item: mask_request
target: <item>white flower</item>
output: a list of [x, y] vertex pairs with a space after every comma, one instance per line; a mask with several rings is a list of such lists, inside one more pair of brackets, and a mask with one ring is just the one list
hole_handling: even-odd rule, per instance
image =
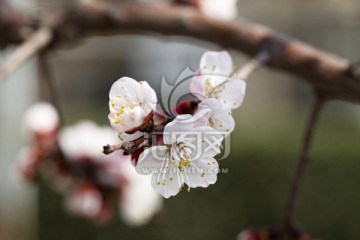
[[122, 174], [125, 179], [126, 183], [122, 190], [122, 194], [119, 201], [120, 209], [120, 213], [123, 220], [127, 225], [132, 226], [140, 226], [145, 224], [149, 222], [153, 217], [156, 214], [161, 210], [163, 204], [163, 200], [159, 194], [153, 191], [151, 184], [151, 176], [147, 175], [147, 176], [137, 174], [134, 167], [130, 161], [121, 161], [121, 166]]
[[157, 99], [155, 91], [144, 81], [140, 82], [128, 77], [123, 77], [118, 80], [112, 85], [109, 96], [110, 97], [109, 106], [110, 110], [109, 119], [112, 127], [118, 132], [133, 132], [151, 120], [153, 111], [156, 107]]
[[62, 150], [65, 155], [69, 160], [74, 161], [91, 160], [100, 162], [104, 160], [105, 156], [102, 152], [102, 147], [107, 144], [115, 144], [120, 143], [113, 131], [110, 127], [104, 127], [98, 126], [94, 123], [90, 121], [81, 121], [75, 125], [63, 128], [59, 136], [59, 143]]
[[210, 17], [217, 18], [223, 20], [232, 20], [236, 18], [237, 16], [237, 0], [200, 0], [199, 4], [200, 6], [200, 10], [206, 15]]
[[59, 117], [57, 112], [53, 106], [51, 104], [43, 102], [39, 102], [30, 107], [26, 112], [24, 118], [24, 124], [26, 129], [31, 132], [37, 134], [46, 134], [54, 132], [59, 126]]
[[152, 174], [152, 185], [154, 189], [166, 198], [176, 195], [184, 186], [184, 184], [188, 185], [188, 192], [191, 188], [202, 187], [207, 187], [211, 184], [215, 183], [217, 179], [218, 167], [218, 163], [214, 158], [220, 151], [220, 145], [223, 138], [221, 134], [217, 134], [211, 127], [205, 126], [196, 127], [195, 123], [198, 116], [184, 115], [180, 115], [173, 121], [165, 126], [163, 141], [165, 145], [151, 147], [147, 149], [140, 155], [136, 170], [140, 174]]
[[240, 107], [245, 96], [246, 86], [246, 81], [231, 78], [233, 71], [233, 65], [231, 57], [226, 51], [216, 52], [208, 51], [202, 57], [200, 63], [200, 68], [197, 73], [197, 74], [192, 80], [190, 84], [190, 92], [201, 100], [208, 98], [215, 98], [220, 101], [223, 106], [233, 109]]
[[31, 183], [35, 180], [37, 173], [40, 161], [38, 155], [35, 150], [29, 147], [24, 147], [19, 151], [18, 156], [17, 163], [16, 167], [17, 173], [16, 175], [17, 179], [21, 180], [22, 183]]
[[233, 131], [235, 127], [235, 122], [230, 110], [222, 106], [222, 104], [217, 100], [213, 98], [209, 98], [199, 103], [198, 108], [195, 114], [199, 119], [196, 122], [197, 125], [202, 126], [209, 126], [218, 131], [223, 132], [226, 136]]
[[68, 210], [74, 214], [92, 219], [96, 219], [101, 213], [103, 204], [103, 198], [100, 192], [91, 184], [84, 183], [76, 187], [71, 193], [67, 195], [65, 204]]

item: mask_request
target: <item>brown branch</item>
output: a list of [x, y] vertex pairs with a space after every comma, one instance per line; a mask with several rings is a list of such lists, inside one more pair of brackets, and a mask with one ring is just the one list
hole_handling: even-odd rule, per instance
[[116, 145], [107, 145], [103, 146], [103, 153], [107, 155], [119, 150], [123, 150], [124, 151], [123, 154], [125, 155], [129, 155], [133, 153], [138, 149], [145, 143], [148, 141], [148, 137], [145, 137], [143, 136], [141, 137], [131, 141]]
[[54, 106], [58, 113], [60, 118], [60, 123], [61, 125], [64, 121], [62, 110], [60, 105], [59, 94], [59, 89], [56, 85], [53, 72], [50, 64], [48, 58], [48, 51], [44, 51], [39, 54], [38, 63], [38, 69], [40, 81], [44, 86], [46, 90], [47, 94], [46, 96], [48, 101]]
[[51, 42], [52, 37], [52, 33], [50, 29], [46, 27], [40, 29], [35, 33], [25, 42], [17, 49], [14, 52], [5, 62], [0, 69], [0, 79], [4, 79], [10, 74], [45, 47]]
[[293, 179], [291, 186], [290, 193], [286, 207], [285, 217], [284, 219], [282, 231], [282, 238], [285, 239], [286, 235], [290, 233], [294, 226], [294, 217], [301, 185], [304, 175], [307, 164], [309, 162], [311, 145], [313, 141], [316, 125], [319, 119], [320, 114], [324, 104], [325, 100], [322, 96], [318, 95], [312, 108], [311, 111], [306, 128], [299, 157], [297, 163], [297, 165], [294, 172]]
[[248, 22], [241, 19], [231, 22], [222, 21], [206, 17], [194, 8], [167, 5], [133, 4], [108, 5], [102, 1], [90, 0], [83, 0], [75, 7], [59, 9], [54, 12], [48, 12], [47, 16], [57, 16], [59, 21], [51, 27], [54, 37], [50, 43], [54, 46], [79, 40], [90, 35], [136, 33], [159, 33], [165, 35], [172, 35], [187, 36], [213, 42], [227, 48], [232, 48], [252, 56], [265, 49], [271, 52], [271, 59], [267, 64], [273, 68], [280, 69], [294, 75], [299, 76], [319, 90], [327, 94], [327, 97], [360, 103], [360, 77], [352, 73], [350, 63], [345, 59], [341, 58], [275, 32], [261, 25]]
[[122, 149], [122, 144], [114, 145], [108, 145], [110, 144], [103, 146], [103, 153], [107, 155], [112, 153], [114, 152]]

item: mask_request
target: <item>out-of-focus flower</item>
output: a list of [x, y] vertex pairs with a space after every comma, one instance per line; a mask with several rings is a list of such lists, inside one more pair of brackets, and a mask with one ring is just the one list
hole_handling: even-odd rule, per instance
[[246, 81], [231, 78], [233, 71], [233, 65], [231, 57], [226, 51], [216, 52], [209, 51], [203, 54], [200, 63], [200, 69], [198, 70], [196, 75], [192, 80], [190, 84], [190, 92], [201, 100], [208, 98], [214, 98], [220, 101], [223, 106], [229, 108], [234, 109], [240, 107], [245, 96], [246, 86]]
[[[237, 238], [237, 240], [276, 240], [281, 238], [282, 233], [280, 229], [276, 228], [263, 228], [259, 229], [247, 229], [240, 232]], [[288, 233], [288, 237], [285, 239], [298, 240], [314, 240], [314, 238], [304, 231], [297, 229], [290, 229], [292, 230]]]
[[57, 112], [52, 105], [44, 102], [40, 102], [33, 105], [25, 112], [23, 122], [24, 129], [32, 136], [34, 141], [32, 146], [24, 147], [20, 152], [17, 167], [19, 177], [23, 180], [29, 182], [33, 182], [38, 174], [44, 159], [50, 155], [57, 147], [57, 138], [59, 126], [59, 117]]
[[51, 104], [43, 102], [35, 104], [29, 108], [26, 112], [24, 116], [24, 124], [26, 129], [30, 132], [36, 135], [47, 135], [57, 130], [59, 126], [59, 117], [57, 112]]
[[143, 225], [149, 222], [153, 217], [156, 214], [161, 210], [163, 204], [163, 200], [159, 194], [152, 189], [150, 176], [139, 175], [135, 170], [134, 166], [128, 161], [120, 161], [122, 173], [126, 181], [121, 191], [120, 200], [119, 198], [120, 214], [124, 222], [130, 226], [138, 226]]
[[211, 98], [203, 101], [198, 105], [198, 109], [195, 114], [200, 118], [196, 123], [199, 125], [205, 126], [207, 125], [213, 128], [218, 131], [222, 132], [227, 135], [233, 131], [235, 127], [235, 122], [229, 109], [223, 107], [221, 103], [217, 99]]
[[29, 147], [25, 147], [20, 150], [20, 151], [18, 155], [17, 168], [17, 175], [19, 178], [21, 180], [28, 183], [33, 183], [35, 180], [38, 173], [40, 160], [37, 151]]
[[154, 189], [166, 198], [176, 195], [184, 186], [184, 184], [188, 185], [188, 192], [191, 188], [202, 187], [207, 187], [211, 184], [215, 183], [217, 179], [218, 167], [218, 163], [213, 157], [220, 152], [220, 146], [223, 136], [215, 133], [215, 130], [207, 126], [195, 126], [196, 116], [186, 115], [179, 115], [176, 119], [166, 125], [164, 132], [163, 139], [164, 145], [155, 146], [145, 150], [139, 158], [136, 168], [137, 173], [145, 175], [152, 174], [152, 185]]
[[65, 155], [67, 159], [76, 162], [87, 161], [100, 162], [104, 160], [105, 156], [102, 152], [102, 147], [105, 143], [112, 144], [116, 144], [120, 142], [116, 137], [116, 135], [113, 130], [109, 127], [101, 127], [90, 121], [82, 121], [72, 126], [64, 127], [61, 131], [59, 137], [59, 143], [62, 151]]
[[224, 20], [234, 20], [237, 16], [237, 0], [199, 0], [197, 1], [201, 11], [206, 15], [210, 17], [219, 19]]
[[[105, 195], [101, 192], [99, 187], [104, 186], [106, 190], [105, 193], [111, 191], [119, 194], [119, 199], [120, 213], [125, 223], [134, 226], [145, 224], [158, 212], [162, 204], [162, 198], [151, 187], [149, 176], [144, 176], [137, 174], [134, 167], [131, 163], [131, 155], [125, 156], [122, 150], [118, 150], [108, 155], [101, 154], [101, 148], [104, 143], [114, 144], [119, 142], [111, 128], [101, 127], [90, 121], [83, 121], [75, 125], [64, 129], [60, 134], [60, 144], [61, 148], [68, 160], [74, 163], [73, 167], [86, 176], [90, 174], [91, 178], [87, 184], [82, 184], [72, 190], [68, 197], [67, 204], [69, 210], [77, 215], [99, 221], [104, 221], [113, 214]], [[129, 139], [128, 135], [124, 134], [121, 138]], [[135, 135], [142, 135], [142, 133], [136, 133]]]
[[108, 220], [111, 216], [111, 211], [109, 211], [110, 207], [104, 199], [104, 197], [97, 187], [91, 183], [85, 182], [78, 185], [67, 195], [66, 200], [66, 206], [69, 211], [73, 214], [87, 218], [96, 220], [100, 221], [104, 221]]
[[152, 119], [153, 111], [156, 107], [157, 99], [155, 91], [150, 87], [148, 83], [143, 81], [139, 82], [129, 77], [122, 77], [112, 85], [109, 96], [110, 97], [109, 106], [110, 110], [109, 119], [112, 127], [118, 132], [123, 132], [132, 133], [147, 126]]

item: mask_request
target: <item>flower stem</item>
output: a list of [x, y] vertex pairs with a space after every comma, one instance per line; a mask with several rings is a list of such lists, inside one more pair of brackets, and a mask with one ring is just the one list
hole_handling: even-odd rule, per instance
[[233, 78], [244, 80], [246, 80], [249, 76], [252, 73], [260, 66], [265, 63], [270, 59], [270, 54], [267, 52], [269, 51], [262, 51], [259, 53], [252, 59], [246, 64], [240, 68], [240, 69], [235, 72]]
[[148, 137], [143, 137], [145, 136], [141, 137], [132, 141], [126, 142], [122, 144], [114, 145], [107, 145], [103, 146], [103, 153], [107, 155], [119, 150], [123, 150], [124, 151], [124, 155], [129, 155], [133, 153], [143, 145], [148, 139]]
[[44, 51], [43, 51], [39, 53], [38, 63], [38, 67], [39, 77], [41, 82], [44, 87], [44, 89], [47, 93], [46, 97], [49, 102], [54, 106], [58, 113], [60, 118], [60, 123], [62, 124], [64, 120], [60, 102], [60, 99], [58, 87], [55, 81], [53, 71], [49, 62], [48, 57], [48, 52]]
[[103, 153], [107, 155], [112, 153], [118, 150], [120, 150], [122, 145], [121, 144], [115, 145], [108, 145], [110, 144], [103, 146]]
[[304, 175], [307, 164], [309, 161], [310, 157], [311, 143], [312, 145], [315, 130], [319, 117], [325, 101], [322, 97], [318, 96], [315, 101], [312, 107], [305, 131], [304, 137], [302, 143], [300, 154], [297, 163], [294, 173], [289, 196], [286, 207], [286, 211], [281, 234], [281, 239], [285, 239], [294, 227], [294, 217], [298, 201], [299, 192]]

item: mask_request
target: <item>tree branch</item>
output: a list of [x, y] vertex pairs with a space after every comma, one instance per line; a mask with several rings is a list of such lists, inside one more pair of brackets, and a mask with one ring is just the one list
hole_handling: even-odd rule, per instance
[[4, 62], [0, 69], [0, 80], [5, 78], [32, 57], [37, 54], [51, 42], [52, 32], [49, 28], [45, 27], [40, 29], [35, 33], [29, 39], [13, 52], [11, 56]]
[[237, 71], [233, 77], [233, 78], [238, 79], [246, 80], [249, 76], [252, 73], [263, 64], [265, 64], [270, 58], [270, 56], [268, 52], [267, 51], [263, 51], [259, 53], [252, 59], [246, 64]]
[[314, 132], [322, 109], [324, 104], [325, 100], [322, 96], [318, 95], [312, 108], [308, 121], [302, 143], [300, 155], [298, 159], [297, 165], [295, 169], [293, 177], [293, 181], [291, 185], [290, 193], [286, 207], [286, 211], [282, 231], [282, 238], [285, 238], [288, 233], [293, 229], [294, 225], [294, 217], [297, 204], [298, 200], [298, 196], [305, 171], [307, 163], [309, 162], [311, 145], [314, 137]]
[[46, 90], [47, 93], [46, 98], [55, 108], [59, 115], [60, 120], [60, 124], [61, 126], [64, 122], [64, 118], [62, 109], [61, 109], [59, 89], [55, 81], [54, 76], [51, 65], [49, 62], [48, 57], [48, 53], [47, 51], [43, 51], [39, 53], [38, 62], [38, 67], [39, 77], [40, 81]]
[[[54, 12], [49, 11], [47, 16], [57, 16], [56, 24], [50, 25], [53, 36], [50, 46], [56, 46], [66, 43], [73, 42], [92, 35], [110, 35], [130, 33], [158, 33], [166, 35], [188, 36], [216, 43], [226, 48], [231, 48], [252, 56], [265, 49], [271, 52], [271, 58], [266, 64], [273, 68], [283, 70], [291, 74], [302, 77], [309, 83], [326, 94], [328, 98], [331, 98], [360, 103], [360, 77], [352, 72], [349, 61], [318, 49], [300, 41], [292, 39], [258, 24], [251, 23], [241, 19], [231, 22], [222, 21], [206, 17], [194, 8], [168, 5], [132, 4], [106, 5], [106, 3], [94, 0], [81, 0], [76, 7], [63, 8]], [[38, 44], [31, 54], [26, 54], [28, 58], [45, 46], [46, 42]], [[31, 27], [31, 20], [30, 23], [24, 22], [21, 26]], [[7, 63], [5, 73], [10, 73]], [[9, 44], [17, 42], [7, 39]], [[14, 64], [10, 70], [15, 70]], [[0, 72], [4, 72], [3, 66]]]

